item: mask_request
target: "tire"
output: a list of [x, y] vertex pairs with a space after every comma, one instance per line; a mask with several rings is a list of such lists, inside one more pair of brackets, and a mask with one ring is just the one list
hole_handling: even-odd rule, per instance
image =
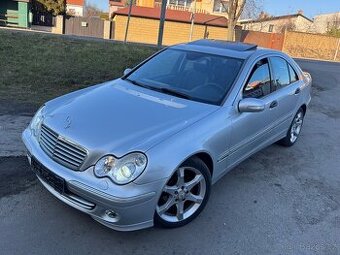
[[300, 108], [294, 117], [291, 124], [286, 136], [286, 137], [279, 141], [279, 144], [284, 146], [286, 147], [290, 147], [294, 145], [298, 139], [302, 129], [305, 113], [303, 109], [301, 108]]
[[211, 175], [209, 170], [205, 163], [198, 158], [194, 157], [185, 161], [173, 174], [164, 187], [156, 208], [154, 217], [155, 225], [160, 227], [169, 228], [174, 228], [183, 226], [191, 222], [199, 215], [206, 205], [210, 195], [211, 187]]

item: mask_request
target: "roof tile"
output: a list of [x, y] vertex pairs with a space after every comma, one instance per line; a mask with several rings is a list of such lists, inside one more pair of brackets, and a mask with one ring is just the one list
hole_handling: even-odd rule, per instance
[[73, 5], [84, 6], [84, 0], [66, 0], [66, 3], [69, 4]]

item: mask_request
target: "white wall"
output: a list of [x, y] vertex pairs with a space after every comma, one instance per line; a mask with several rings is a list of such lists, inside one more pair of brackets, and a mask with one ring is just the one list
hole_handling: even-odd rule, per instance
[[[246, 23], [242, 24], [243, 29], [248, 30], [264, 32], [268, 32], [281, 33], [284, 28], [291, 29], [295, 31], [306, 32], [312, 32], [313, 22], [301, 16], [295, 16], [293, 17], [289, 17], [280, 19], [276, 19], [263, 21], [256, 21], [252, 23]], [[270, 31], [270, 27], [272, 27], [272, 31]]]
[[84, 7], [82, 6], [67, 4], [67, 9], [66, 7], [67, 13], [69, 13], [75, 16], [83, 16], [84, 14]]
[[328, 29], [332, 27], [333, 26], [338, 26], [340, 29], [340, 12], [337, 13], [327, 14], [326, 14], [315, 16], [314, 21], [315, 32], [320, 33], [326, 33]]

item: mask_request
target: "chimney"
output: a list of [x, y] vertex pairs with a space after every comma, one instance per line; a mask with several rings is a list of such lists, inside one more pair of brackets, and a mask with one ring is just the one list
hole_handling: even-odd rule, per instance
[[305, 14], [304, 13], [304, 11], [300, 9], [300, 11], [299, 9], [297, 13], [301, 15]]
[[266, 13], [263, 11], [262, 10], [259, 16], [259, 18], [260, 20], [266, 18]]

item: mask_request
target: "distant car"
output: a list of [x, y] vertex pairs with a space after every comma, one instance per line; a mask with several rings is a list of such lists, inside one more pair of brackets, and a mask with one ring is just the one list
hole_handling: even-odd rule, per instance
[[72, 207], [88, 214], [101, 223], [116, 230], [129, 231], [153, 226], [174, 227], [182, 226], [192, 221], [203, 209], [207, 203], [212, 185], [235, 166], [256, 152], [277, 141], [284, 146], [292, 146], [298, 139], [308, 105], [311, 99], [311, 76], [302, 71], [295, 61], [282, 52], [259, 48], [255, 45], [209, 40], [200, 40], [163, 49], [134, 68], [126, 70], [122, 78], [74, 92], [50, 101], [40, 108], [23, 134], [23, 140], [27, 148], [29, 161], [40, 182], [55, 196]]

